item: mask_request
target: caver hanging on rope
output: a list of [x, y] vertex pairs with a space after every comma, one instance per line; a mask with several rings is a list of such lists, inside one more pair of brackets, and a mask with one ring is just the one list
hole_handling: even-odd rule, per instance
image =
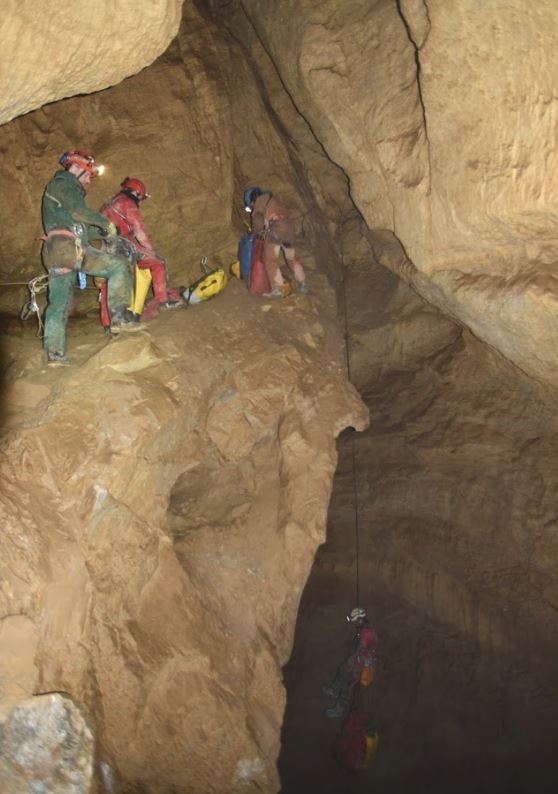
[[[356, 606], [347, 617], [347, 620], [356, 627], [357, 631], [353, 641], [353, 651], [338, 668], [332, 683], [322, 688], [323, 693], [335, 698], [335, 704], [325, 712], [329, 718], [345, 718], [341, 731], [335, 743], [335, 754], [339, 762], [349, 770], [365, 769], [371, 762], [378, 744], [378, 735], [372, 728], [370, 701], [370, 685], [374, 679], [374, 674], [377, 658], [378, 637], [374, 628], [370, 625], [365, 610], [360, 606]], [[353, 433], [351, 440], [352, 473], [355, 522], [355, 585], [356, 603], [360, 605], [359, 548], [359, 508], [356, 466], [355, 441]], [[348, 380], [351, 381], [350, 353], [345, 282], [345, 278], [343, 273], [343, 299], [345, 326], [345, 342]]]
[[340, 718], [346, 715], [352, 704], [355, 690], [358, 687], [368, 687], [374, 679], [374, 670], [377, 660], [377, 652], [378, 638], [375, 630], [370, 624], [366, 616], [365, 609], [355, 607], [347, 618], [356, 628], [356, 633], [352, 642], [352, 652], [338, 667], [334, 677], [330, 683], [322, 687], [323, 694], [336, 699], [334, 705], [326, 710], [326, 715], [330, 718]]

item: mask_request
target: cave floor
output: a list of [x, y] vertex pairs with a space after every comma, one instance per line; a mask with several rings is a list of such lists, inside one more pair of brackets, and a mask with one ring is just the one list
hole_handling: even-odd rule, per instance
[[[191, 339], [191, 359], [196, 362], [196, 369], [211, 369], [205, 358], [217, 350], [221, 354], [229, 350], [231, 366], [253, 351], [268, 338], [271, 344], [287, 345], [292, 342], [311, 352], [315, 344], [307, 330], [312, 323], [326, 349], [329, 344], [338, 349], [335, 339], [337, 328], [326, 321], [322, 324], [320, 318], [335, 316], [332, 294], [325, 287], [325, 276], [312, 274], [310, 295], [292, 295], [283, 301], [273, 301], [256, 298], [248, 294], [243, 283], [231, 278], [225, 291], [206, 303], [164, 312], [134, 333], [125, 332], [111, 338], [103, 334], [96, 310], [69, 318], [67, 333], [67, 354], [73, 364], [69, 367], [48, 367], [34, 316], [25, 322], [9, 317], [2, 318], [0, 336], [0, 427], [2, 431], [17, 429], [18, 424], [35, 420], [51, 401], [64, 390], [64, 385], [84, 376], [79, 373], [87, 365], [94, 370], [113, 366], [107, 353], [111, 348], [125, 344], [132, 358], [140, 354], [146, 343], [163, 346], [159, 353], [164, 356], [164, 345], [177, 333]], [[117, 365], [122, 373], [127, 368]]]

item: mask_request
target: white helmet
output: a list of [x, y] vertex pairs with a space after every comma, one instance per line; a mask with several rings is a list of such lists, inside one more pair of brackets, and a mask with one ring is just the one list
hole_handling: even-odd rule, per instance
[[347, 617], [347, 621], [354, 623], [366, 619], [366, 613], [364, 609], [359, 607], [355, 607], [350, 613]]

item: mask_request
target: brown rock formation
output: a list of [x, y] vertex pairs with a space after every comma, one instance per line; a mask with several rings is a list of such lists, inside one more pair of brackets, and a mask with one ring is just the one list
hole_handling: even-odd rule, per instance
[[351, 194], [370, 228], [390, 229], [398, 238], [412, 264], [411, 272], [399, 269], [427, 299], [457, 319], [531, 375], [556, 383], [557, 360], [554, 342], [557, 332], [555, 265], [558, 253], [553, 185], [556, 127], [552, 110], [556, 67], [553, 59], [558, 31], [553, 3], [532, 5], [504, 0], [480, 6], [473, 0], [448, 4], [442, 0], [361, 4], [299, 0], [270, 9], [253, 0], [242, 2], [280, 73], [284, 84], [331, 158], [342, 167], [350, 180]]
[[[67, 372], [40, 370], [41, 354], [32, 338], [19, 342], [6, 393], [2, 466], [3, 558], [3, 613], [14, 615], [9, 631], [11, 667], [3, 682], [21, 695], [53, 690], [68, 692], [90, 712], [105, 758], [113, 759], [122, 778], [155, 793], [173, 788], [192, 792], [277, 790], [275, 766], [283, 705], [280, 668], [287, 658], [301, 590], [317, 546], [322, 542], [335, 456], [334, 436], [348, 424], [363, 427], [367, 415], [339, 368], [336, 328], [323, 320], [333, 306], [301, 299], [288, 309], [254, 301], [238, 283], [210, 304], [167, 315], [141, 334], [106, 345], [100, 336], [71, 339], [80, 366]], [[34, 647], [34, 676], [28, 669]], [[232, 321], [236, 311], [244, 321]]]
[[[105, 343], [94, 316], [70, 323], [70, 351], [77, 363], [69, 372], [44, 371], [38, 340], [10, 320], [11, 337], [2, 339], [2, 520], [0, 600], [0, 687], [5, 708], [35, 692], [66, 690], [80, 703], [100, 741], [98, 778], [119, 792], [278, 790], [276, 763], [285, 696], [279, 672], [290, 652], [299, 598], [323, 531], [335, 456], [334, 438], [346, 425], [365, 426], [365, 412], [344, 376], [337, 311], [326, 277], [338, 287], [345, 267], [352, 375], [375, 419], [357, 445], [362, 511], [362, 593], [383, 638], [382, 667], [374, 695], [383, 743], [375, 780], [389, 790], [464, 790], [527, 792], [535, 770], [540, 792], [554, 792], [552, 733], [556, 710], [556, 534], [555, 399], [547, 384], [556, 382], [555, 237], [551, 175], [554, 155], [553, 97], [555, 18], [551, 4], [444, 2], [229, 2], [188, 3], [177, 39], [150, 67], [107, 90], [48, 104], [0, 127], [1, 275], [7, 281], [24, 281], [39, 272], [40, 197], [62, 151], [75, 145], [89, 148], [110, 168], [90, 189], [90, 204], [99, 205], [127, 173], [145, 179], [154, 198], [144, 206], [147, 223], [177, 285], [196, 278], [200, 256], [228, 266], [243, 226], [239, 197], [248, 183], [276, 191], [294, 213], [313, 295], [272, 306], [249, 298], [237, 282], [213, 303], [161, 318], [136, 337]], [[337, 726], [320, 723], [320, 745], [308, 715], [320, 713], [319, 686], [340, 659], [343, 615], [355, 600], [350, 450], [342, 442], [338, 484], [332, 500], [329, 542], [320, 553], [300, 621], [298, 647], [287, 673], [294, 695], [287, 717], [282, 775], [288, 794], [320, 784], [323, 791], [369, 790], [369, 778], [350, 782], [324, 760]], [[68, 82], [47, 70], [40, 90], [25, 70], [27, 94], [10, 61], [6, 113], [18, 113], [51, 99], [108, 85], [155, 58], [176, 25], [177, 3], [148, 3], [154, 36], [128, 42], [141, 60], [135, 61], [108, 24], [104, 41], [83, 38], [84, 70], [72, 69], [72, 52], [64, 52]], [[15, 312], [27, 295], [1, 291], [1, 310]], [[21, 24], [33, 6], [24, 2], [5, 16], [5, 25]], [[78, 297], [79, 313], [96, 312], [94, 290]]]
[[58, 693], [52, 693], [19, 702], [11, 712], [0, 714], [0, 785], [3, 792], [14, 794], [40, 790], [47, 791], [51, 794], [87, 794], [92, 791], [94, 776], [94, 739], [79, 710], [71, 699]]
[[83, 0], [76, 0], [63, 4], [53, 0], [7, 0], [3, 7], [1, 34], [2, 46], [0, 53], [0, 124], [58, 99], [99, 90], [118, 83], [126, 77], [139, 71], [164, 51], [178, 30], [183, 0], [121, 0], [117, 6], [105, 0], [96, 0], [94, 5]]

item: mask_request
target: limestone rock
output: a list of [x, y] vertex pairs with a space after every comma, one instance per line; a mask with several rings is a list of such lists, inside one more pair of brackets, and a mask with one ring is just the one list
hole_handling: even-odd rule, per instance
[[343, 168], [350, 182], [351, 194], [371, 230], [391, 230], [400, 242], [406, 258], [416, 270], [412, 285], [427, 299], [458, 320], [531, 375], [556, 384], [558, 368], [556, 352], [556, 270], [558, 243], [553, 177], [556, 170], [556, 123], [553, 112], [558, 22], [552, 0], [531, 5], [518, 0], [501, 0], [481, 6], [474, 0], [420, 0], [398, 3], [324, 2], [318, 6], [310, 0], [295, 0], [270, 9], [253, 0], [242, 3], [272, 58], [290, 94], [333, 160]]
[[91, 713], [103, 757], [114, 759], [116, 773], [129, 785], [156, 793], [172, 789], [200, 794], [251, 791], [277, 791], [276, 763], [284, 702], [280, 667], [288, 658], [299, 599], [317, 546], [323, 541], [326, 511], [336, 456], [334, 438], [347, 425], [363, 429], [369, 418], [342, 367], [334, 301], [323, 283], [323, 297], [294, 296], [274, 305], [251, 296], [236, 280], [209, 303], [165, 314], [135, 334], [106, 341], [96, 320], [86, 320], [69, 331], [69, 352], [75, 363], [69, 370], [41, 370], [24, 349], [40, 346], [33, 337], [17, 341], [20, 364], [9, 370], [8, 383], [40, 380], [49, 393], [37, 406], [25, 388], [10, 389], [9, 420], [3, 435], [1, 507], [4, 515], [1, 558], [7, 561], [6, 583], [15, 593], [0, 604], [21, 614], [4, 636], [13, 640], [10, 663], [0, 668], [7, 692], [67, 691]]
[[93, 790], [94, 739], [79, 709], [70, 698], [58, 693], [52, 693], [22, 701], [7, 714], [0, 715], [0, 789], [7, 794], [28, 794], [32, 792], [48, 792], [52, 794], [90, 794]]
[[118, 83], [153, 62], [166, 48], [178, 30], [183, 0], [151, 0], [143, 1], [122, 0], [115, 9], [114, 3], [98, 0], [93, 5], [82, 0], [62, 4], [57, 0], [8, 0], [4, 3], [0, 32], [2, 47], [0, 54], [0, 124], [58, 99], [99, 90]]

